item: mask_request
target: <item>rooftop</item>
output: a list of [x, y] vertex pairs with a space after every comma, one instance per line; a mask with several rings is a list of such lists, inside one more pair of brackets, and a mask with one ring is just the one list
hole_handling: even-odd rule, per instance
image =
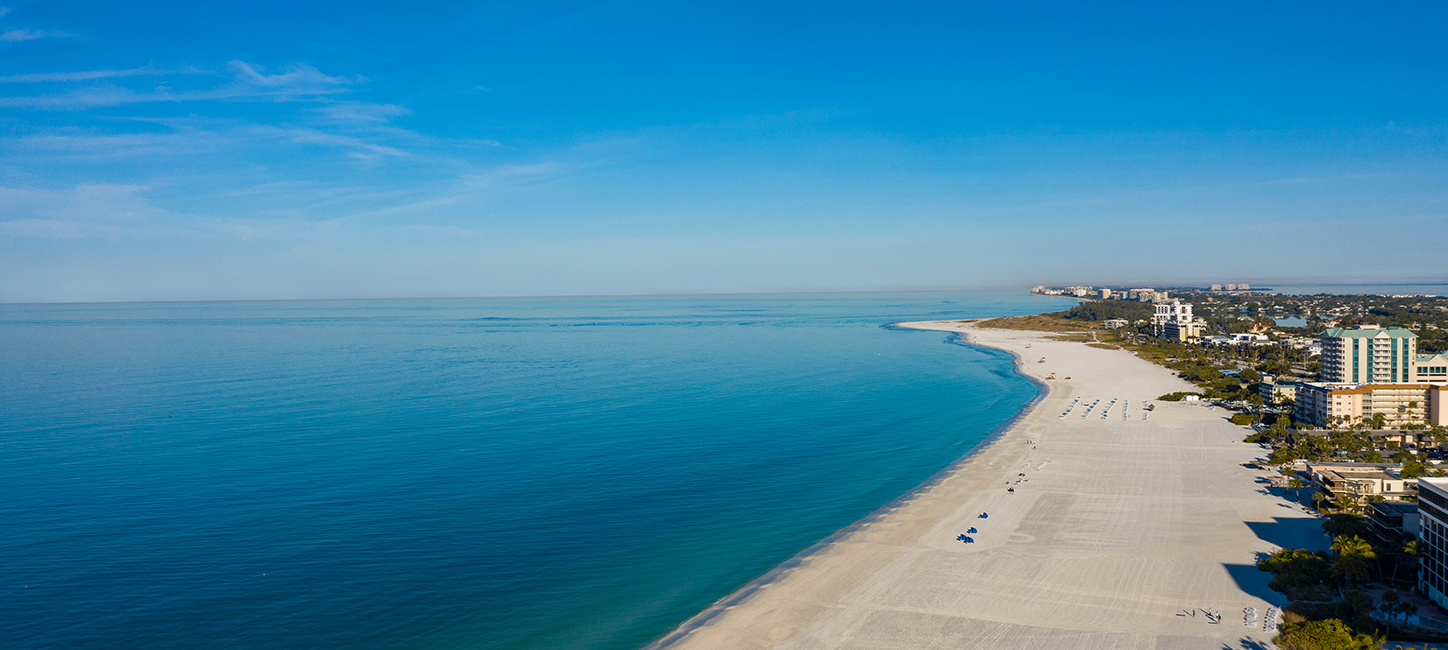
[[1390, 516], [1397, 516], [1414, 515], [1417, 511], [1417, 503], [1413, 502], [1395, 501], [1382, 501], [1378, 502], [1369, 502], [1369, 507]]
[[1353, 470], [1388, 470], [1397, 471], [1401, 469], [1401, 465], [1394, 463], [1341, 462], [1307, 462], [1308, 467], [1313, 469], [1336, 470], [1346, 469]]
[[1361, 329], [1349, 329], [1333, 327], [1323, 331], [1322, 337], [1339, 338], [1373, 338], [1381, 336], [1388, 338], [1417, 338], [1416, 334], [1402, 327], [1397, 327]]
[[1401, 479], [1397, 474], [1370, 468], [1365, 470], [1322, 469], [1317, 472], [1325, 476], [1334, 477], [1347, 481], [1368, 479], [1375, 480], [1396, 480]]

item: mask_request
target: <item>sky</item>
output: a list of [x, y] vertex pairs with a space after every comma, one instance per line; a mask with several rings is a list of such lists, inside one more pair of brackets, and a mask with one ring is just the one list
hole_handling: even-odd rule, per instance
[[28, 302], [993, 289], [1049, 284], [1119, 284], [1445, 281], [1448, 277], [1448, 73], [1445, 3], [1012, 3], [669, 3], [77, 2], [0, 3], [0, 302]]

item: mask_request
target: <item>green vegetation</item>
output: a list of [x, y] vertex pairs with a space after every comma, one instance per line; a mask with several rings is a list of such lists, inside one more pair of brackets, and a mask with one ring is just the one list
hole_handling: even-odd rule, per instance
[[1340, 535], [1334, 541], [1331, 548], [1333, 552], [1332, 574], [1347, 578], [1349, 584], [1358, 581], [1367, 579], [1374, 568], [1374, 562], [1376, 554], [1371, 545], [1364, 539], [1356, 535]]
[[1283, 549], [1260, 561], [1257, 565], [1259, 569], [1274, 574], [1269, 587], [1295, 600], [1320, 601], [1329, 600], [1336, 592], [1330, 561], [1325, 552], [1315, 552], [1302, 549]]
[[1069, 320], [1097, 322], [1112, 319], [1122, 319], [1132, 322], [1143, 320], [1149, 321], [1154, 313], [1154, 304], [1131, 301], [1109, 300], [1107, 301], [1089, 301], [1083, 302], [1063, 312], [1051, 314]]
[[1274, 642], [1284, 650], [1374, 650], [1381, 647], [1383, 639], [1369, 634], [1356, 634], [1343, 621], [1335, 619], [1323, 620], [1284, 625], [1282, 632]]
[[[1245, 439], [1270, 448], [1270, 462], [1349, 460], [1384, 462], [1386, 456], [1407, 464], [1407, 478], [1433, 474], [1413, 454], [1402, 454], [1397, 441], [1371, 432], [1386, 425], [1384, 413], [1365, 422], [1341, 423], [1329, 431], [1297, 431], [1291, 419], [1291, 400], [1264, 400], [1259, 389], [1265, 374], [1288, 380], [1315, 379], [1319, 366], [1306, 352], [1287, 345], [1195, 345], [1151, 335], [1151, 302], [1085, 301], [1060, 313], [987, 320], [981, 326], [1054, 332], [1060, 338], [1128, 349], [1142, 358], [1171, 369], [1199, 390], [1161, 394], [1160, 401], [1181, 401], [1190, 394], [1219, 402], [1242, 412], [1230, 418], [1235, 423], [1259, 428]], [[1331, 322], [1351, 328], [1366, 323], [1404, 326], [1418, 333], [1420, 344], [1427, 339], [1439, 340], [1448, 349], [1448, 298], [1392, 298], [1381, 296], [1288, 296], [1172, 291], [1174, 297], [1193, 303], [1196, 315], [1205, 319], [1212, 334], [1236, 333], [1257, 326], [1268, 328], [1280, 339], [1284, 335], [1314, 338]], [[1405, 427], [1421, 446], [1448, 442], [1448, 428], [1411, 425]], [[1272, 317], [1303, 315], [1308, 326], [1300, 328], [1276, 326]], [[1128, 326], [1116, 330], [1100, 328], [1101, 321], [1115, 318], [1127, 320]], [[1424, 352], [1439, 344], [1428, 344]]]
[[[1302, 296], [1255, 293], [1225, 293], [1194, 290], [1172, 291], [1172, 297], [1192, 304], [1195, 316], [1206, 321], [1208, 335], [1223, 335], [1245, 332], [1255, 327], [1270, 329], [1276, 337], [1318, 337], [1327, 326], [1357, 327], [1367, 324], [1404, 327], [1416, 333], [1420, 353], [1448, 351], [1448, 298], [1426, 296], [1396, 297], [1372, 295], [1328, 295]], [[1065, 311], [1041, 315], [1057, 322], [1090, 325], [1110, 319], [1128, 320], [1128, 327], [1113, 332], [1114, 340], [1102, 338], [1100, 342], [1121, 344], [1143, 358], [1176, 369], [1183, 378], [1203, 386], [1207, 398], [1234, 401], [1250, 401], [1251, 392], [1245, 390], [1260, 381], [1263, 374], [1292, 379], [1316, 379], [1320, 366], [1305, 351], [1282, 345], [1258, 346], [1210, 346], [1190, 345], [1153, 336], [1149, 322], [1154, 309], [1151, 303], [1115, 300], [1087, 300]], [[1294, 315], [1305, 319], [1304, 327], [1277, 326], [1274, 319]], [[1241, 374], [1232, 382], [1224, 381], [1219, 371], [1241, 369]]]
[[[1284, 609], [1285, 623], [1276, 643], [1282, 648], [1376, 648], [1383, 642], [1386, 625], [1372, 618], [1371, 614], [1378, 613], [1388, 620], [1417, 612], [1417, 607], [1395, 590], [1413, 587], [1420, 544], [1410, 534], [1394, 541], [1373, 541], [1368, 536], [1369, 526], [1363, 517], [1348, 513], [1328, 515], [1321, 526], [1333, 540], [1330, 551], [1314, 551], [1303, 549], [1283, 549], [1258, 561], [1258, 568], [1274, 575], [1268, 586], [1294, 601]], [[1377, 602], [1355, 585], [1378, 582], [1389, 587]]]

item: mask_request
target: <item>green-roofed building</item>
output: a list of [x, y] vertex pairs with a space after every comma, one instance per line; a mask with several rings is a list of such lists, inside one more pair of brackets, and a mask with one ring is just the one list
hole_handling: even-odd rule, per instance
[[1322, 380], [1326, 382], [1362, 384], [1371, 383], [1409, 383], [1418, 381], [1416, 370], [1418, 356], [1416, 352], [1416, 334], [1401, 327], [1380, 328], [1376, 326], [1366, 326], [1361, 329], [1328, 328], [1321, 336], [1323, 351], [1321, 356]]

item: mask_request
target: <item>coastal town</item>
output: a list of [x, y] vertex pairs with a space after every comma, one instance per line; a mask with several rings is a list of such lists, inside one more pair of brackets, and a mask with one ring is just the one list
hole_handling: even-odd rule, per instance
[[1265, 455], [1253, 465], [1267, 471], [1270, 488], [1323, 520], [1323, 529], [1333, 540], [1330, 552], [1286, 548], [1260, 561], [1259, 568], [1274, 575], [1273, 587], [1294, 601], [1286, 610], [1299, 621], [1337, 621], [1361, 643], [1397, 627], [1395, 638], [1439, 641], [1448, 636], [1448, 464], [1448, 354], [1443, 335], [1448, 326], [1448, 299], [1430, 295], [1285, 295], [1228, 283], [1207, 288], [1153, 289], [1149, 288], [1035, 287], [1033, 294], [1084, 298], [1075, 308], [1047, 316], [1088, 326], [1097, 345], [1119, 347], [1171, 369], [1200, 389], [1161, 395], [1160, 400], [1191, 402], [1225, 411], [1232, 423], [1251, 428], [1244, 442], [1261, 445]]

